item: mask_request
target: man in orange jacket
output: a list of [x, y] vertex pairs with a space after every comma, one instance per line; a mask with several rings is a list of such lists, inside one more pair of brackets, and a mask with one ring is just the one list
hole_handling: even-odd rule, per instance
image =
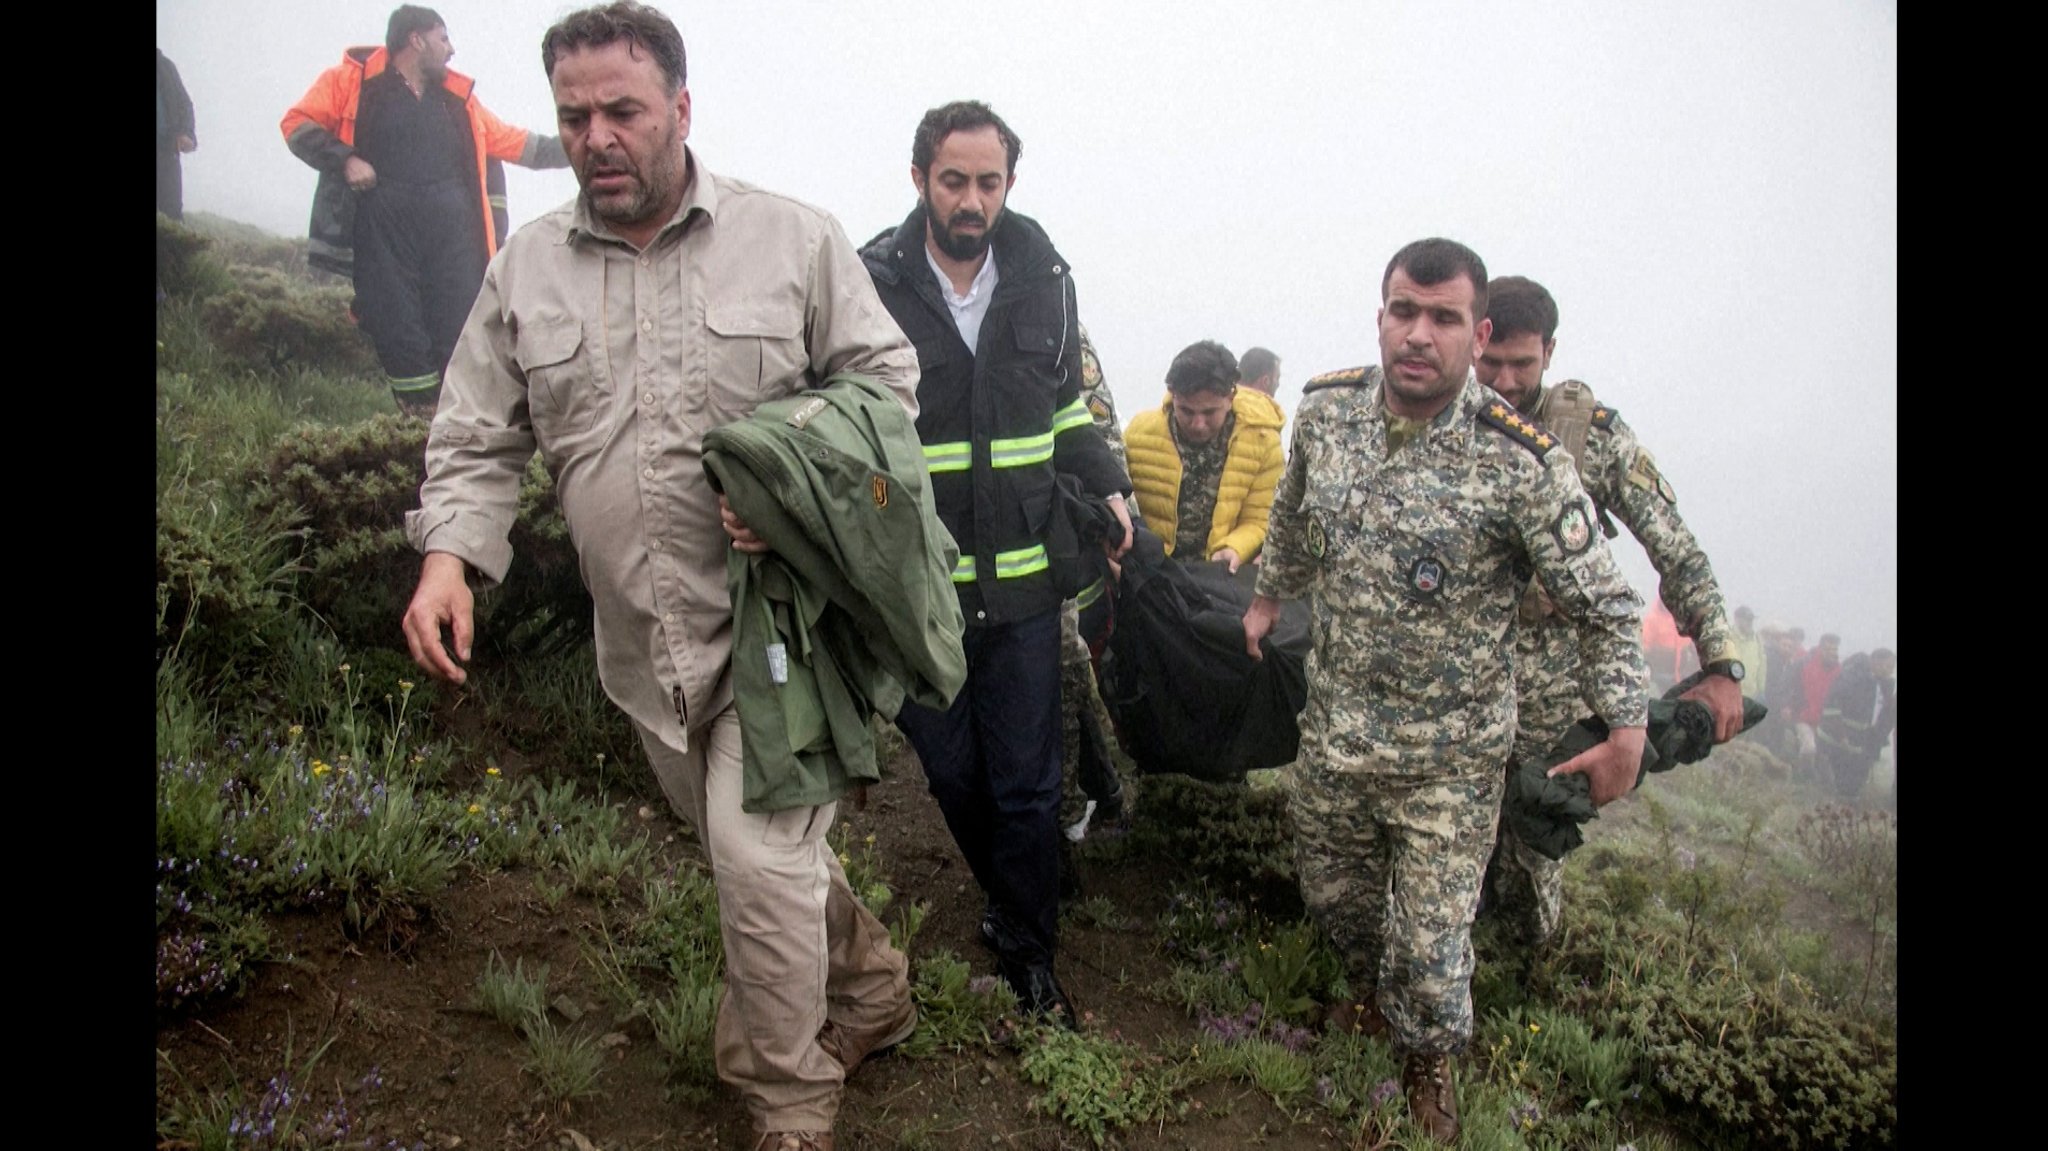
[[392, 12], [383, 48], [351, 47], [339, 64], [325, 71], [285, 116], [280, 127], [291, 151], [320, 172], [310, 227], [309, 263], [354, 277], [356, 319], [372, 340], [401, 411], [430, 418], [438, 402], [441, 376], [491, 258], [504, 240], [502, 214], [493, 219], [489, 173], [500, 159], [531, 168], [567, 167], [568, 161], [558, 139], [505, 124], [474, 98], [474, 80], [446, 68], [454, 52], [445, 23], [432, 9], [406, 4]]

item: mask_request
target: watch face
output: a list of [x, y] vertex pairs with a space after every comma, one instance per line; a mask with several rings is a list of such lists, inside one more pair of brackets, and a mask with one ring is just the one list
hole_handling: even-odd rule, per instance
[[1719, 670], [1732, 680], [1739, 683], [1745, 679], [1746, 669], [1743, 663], [1737, 660], [1730, 659], [1722, 662]]

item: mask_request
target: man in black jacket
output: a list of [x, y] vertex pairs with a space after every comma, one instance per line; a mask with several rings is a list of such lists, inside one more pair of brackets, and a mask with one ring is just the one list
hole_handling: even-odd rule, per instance
[[157, 51], [156, 128], [156, 162], [157, 210], [174, 220], [182, 220], [182, 155], [195, 151], [197, 146], [194, 106], [175, 66], [159, 47]]
[[897, 721], [915, 749], [954, 838], [988, 900], [982, 938], [998, 955], [998, 969], [1027, 1009], [1075, 1022], [1074, 1008], [1052, 972], [1057, 928], [1061, 781], [1060, 606], [1081, 588], [1071, 533], [1063, 533], [1063, 491], [1108, 502], [1122, 535], [1108, 544], [1117, 556], [1129, 547], [1128, 480], [1081, 400], [1082, 364], [1074, 288], [1067, 263], [1035, 220], [1004, 210], [1022, 145], [1014, 132], [983, 103], [962, 100], [928, 111], [914, 136], [911, 177], [920, 201], [901, 225], [876, 237], [861, 253], [880, 297], [919, 352], [918, 424], [939, 517], [958, 543], [961, 560], [953, 575], [966, 624], [967, 684], [945, 713], [907, 703]]
[[1896, 656], [1892, 650], [1880, 647], [1866, 654], [1859, 653], [1846, 660], [1830, 688], [1817, 729], [1817, 741], [1828, 762], [1839, 800], [1846, 805], [1858, 802], [1875, 761], [1879, 758], [1895, 721], [1895, 684]]

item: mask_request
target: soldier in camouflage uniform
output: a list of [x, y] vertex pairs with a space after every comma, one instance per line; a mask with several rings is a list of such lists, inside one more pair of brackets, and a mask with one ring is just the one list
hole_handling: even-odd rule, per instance
[[[1740, 729], [1742, 664], [1737, 659], [1734, 637], [1708, 557], [1679, 515], [1672, 487], [1614, 409], [1598, 404], [1585, 384], [1572, 379], [1545, 388], [1541, 381], [1555, 347], [1558, 308], [1544, 287], [1523, 277], [1497, 277], [1488, 288], [1489, 342], [1474, 367], [1479, 380], [1556, 438], [1573, 460], [1607, 537], [1619, 535], [1609, 516], [1620, 519], [1645, 549], [1661, 579], [1660, 595], [1682, 633], [1693, 638], [1703, 666], [1712, 673], [1686, 696], [1703, 700], [1715, 713], [1718, 739], [1725, 742]], [[1557, 613], [1539, 580], [1531, 580], [1522, 600], [1515, 652], [1518, 721], [1511, 762], [1544, 756], [1590, 707], [1579, 686], [1580, 655], [1574, 630]], [[1504, 823], [1487, 870], [1484, 914], [1500, 917], [1518, 941], [1534, 950], [1546, 946], [1556, 931], [1561, 913], [1562, 866], [1519, 841]]]
[[1609, 739], [1554, 770], [1588, 774], [1595, 803], [1608, 803], [1632, 786], [1645, 739], [1647, 671], [1639, 643], [1641, 605], [1599, 535], [1585, 490], [1554, 440], [1477, 382], [1469, 366], [1486, 341], [1484, 264], [1464, 246], [1434, 238], [1408, 245], [1387, 265], [1378, 317], [1382, 365], [1322, 375], [1306, 385], [1255, 599], [1244, 620], [1249, 652], [1271, 630], [1283, 600], [1306, 597], [1312, 610], [1308, 692], [1290, 800], [1304, 900], [1345, 955], [1362, 998], [1338, 1019], [1369, 1033], [1388, 1031], [1403, 1061], [1409, 1113], [1438, 1139], [1455, 1139], [1459, 1128], [1450, 1059], [1472, 1039], [1470, 927], [1505, 785], [1501, 767], [1516, 730], [1510, 641], [1519, 597], [1532, 572], [1539, 574], [1582, 645], [1584, 689], [1611, 728]]
[[[1062, 606], [1062, 697], [1064, 720], [1065, 785], [1061, 821], [1071, 843], [1083, 837], [1093, 820], [1120, 821], [1125, 815], [1125, 794], [1106, 735], [1110, 726], [1095, 678], [1092, 655], [1078, 628], [1079, 610], [1107, 590], [1095, 586]], [[1079, 327], [1082, 364], [1082, 380], [1080, 397], [1118, 462], [1127, 466], [1123, 438], [1113, 398], [1085, 325]], [[1063, 887], [1068, 894], [1078, 892], [1069, 866]]]

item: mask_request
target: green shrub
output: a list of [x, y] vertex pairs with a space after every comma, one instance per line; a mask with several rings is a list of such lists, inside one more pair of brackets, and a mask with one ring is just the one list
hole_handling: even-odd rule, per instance
[[163, 295], [173, 298], [205, 298], [227, 290], [232, 286], [232, 281], [209, 239], [199, 232], [161, 214], [157, 215], [157, 286]]
[[1558, 1006], [1587, 1018], [1596, 1035], [1622, 1040], [1639, 1051], [1646, 1082], [1654, 1086], [1676, 1120], [1708, 1139], [1767, 1148], [1848, 1148], [1891, 1144], [1896, 1123], [1897, 1061], [1894, 1041], [1813, 1001], [1795, 980], [1752, 979], [1747, 968], [1699, 962], [1698, 948], [1684, 943], [1684, 924], [1651, 918], [1587, 921], [1568, 902], [1558, 958]]
[[1032, 1101], [1031, 1107], [1058, 1118], [1088, 1136], [1097, 1147], [1103, 1146], [1112, 1132], [1180, 1115], [1187, 1105], [1174, 1097], [1182, 1079], [1177, 1067], [1132, 1045], [1103, 1036], [1079, 1033], [1056, 1027], [1039, 1028], [1029, 1040], [1021, 1062], [1023, 1078], [1044, 1091]]
[[[290, 516], [306, 525], [303, 595], [309, 607], [327, 621], [344, 646], [404, 648], [398, 625], [418, 578], [420, 558], [404, 536], [404, 516], [419, 505], [427, 430], [425, 423], [390, 414], [340, 427], [304, 426], [281, 437], [262, 463], [253, 503], [267, 515]], [[527, 655], [571, 647], [590, 638], [591, 604], [547, 474], [536, 455], [522, 483], [520, 510], [510, 536], [515, 559], [502, 586], [477, 595], [478, 651]]]
[[1215, 784], [1175, 775], [1146, 776], [1142, 801], [1133, 816], [1129, 851], [1138, 858], [1171, 859], [1183, 875], [1201, 879], [1262, 907], [1267, 914], [1282, 919], [1297, 918], [1303, 910], [1293, 867], [1292, 829], [1283, 789]]
[[381, 377], [374, 347], [349, 316], [353, 290], [339, 285], [317, 286], [276, 268], [236, 266], [229, 270], [232, 286], [207, 297], [200, 316], [219, 349], [249, 367], [277, 369], [292, 363], [317, 363], [333, 369]]

